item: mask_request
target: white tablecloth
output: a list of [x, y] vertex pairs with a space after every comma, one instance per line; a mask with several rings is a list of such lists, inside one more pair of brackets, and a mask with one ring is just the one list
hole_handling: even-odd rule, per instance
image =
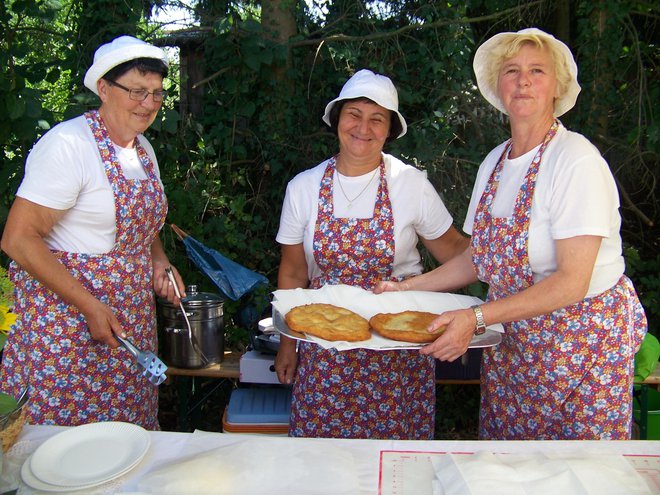
[[[129, 473], [107, 484], [83, 493], [144, 493], [140, 486], [157, 472], [164, 472], [169, 464], [173, 466], [188, 459], [205, 458], [205, 454], [220, 448], [225, 452], [255, 452], [245, 470], [245, 475], [259, 476], [264, 479], [276, 479], [284, 473], [270, 462], [260, 463], [260, 456], [275, 452], [280, 456], [282, 465], [302, 454], [309, 458], [316, 456], [326, 456], [328, 464], [318, 466], [319, 481], [330, 470], [335, 454], [350, 456], [360, 490], [354, 492], [362, 495], [378, 493], [380, 457], [382, 451], [420, 451], [453, 453], [468, 452], [516, 453], [593, 452], [617, 454], [660, 455], [660, 441], [435, 441], [358, 440], [336, 439], [308, 439], [204, 432], [197, 431], [193, 433], [159, 432], [150, 432], [151, 445], [144, 459]], [[4, 468], [0, 489], [19, 488], [18, 494], [37, 493], [20, 481], [20, 469], [22, 464], [40, 444], [58, 432], [64, 431], [62, 427], [26, 425], [17, 442], [4, 457]], [[289, 491], [290, 495], [317, 493], [321, 487], [311, 482], [309, 476], [294, 491]], [[272, 491], [265, 485], [263, 493], [273, 495]], [[264, 473], [264, 465], [269, 472]]]

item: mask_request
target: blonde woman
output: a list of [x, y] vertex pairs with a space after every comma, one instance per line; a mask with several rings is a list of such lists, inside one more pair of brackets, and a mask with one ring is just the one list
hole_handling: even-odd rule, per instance
[[579, 91], [576, 62], [566, 44], [534, 27], [513, 33], [497, 33], [476, 51], [474, 66], [478, 87], [487, 101], [509, 117], [511, 138], [491, 151], [480, 166], [463, 230], [472, 236], [470, 248], [434, 271], [400, 283], [386, 282], [377, 285], [375, 292], [390, 290], [454, 290], [478, 279], [490, 285], [486, 304], [470, 309], [443, 313], [431, 326], [448, 325], [446, 332], [421, 352], [450, 362], [464, 353], [475, 330], [493, 323], [504, 323], [505, 331], [501, 345], [485, 350], [482, 365], [480, 437], [486, 439], [630, 439], [633, 359], [647, 329], [646, 317], [630, 280], [625, 276], [620, 233], [619, 198], [610, 169], [596, 148], [583, 136], [565, 128], [557, 118], [574, 107]]

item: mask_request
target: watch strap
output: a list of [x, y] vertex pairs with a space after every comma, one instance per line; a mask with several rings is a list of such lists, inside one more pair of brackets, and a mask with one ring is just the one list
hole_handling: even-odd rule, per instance
[[483, 335], [486, 331], [486, 326], [482, 310], [479, 305], [475, 305], [471, 307], [474, 312], [476, 319], [476, 325], [474, 333], [476, 335]]

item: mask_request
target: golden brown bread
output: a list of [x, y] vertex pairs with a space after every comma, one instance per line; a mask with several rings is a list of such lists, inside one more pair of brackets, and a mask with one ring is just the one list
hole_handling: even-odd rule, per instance
[[382, 336], [393, 340], [416, 343], [424, 343], [433, 342], [438, 336], [444, 332], [445, 327], [441, 327], [433, 333], [429, 333], [427, 329], [431, 322], [440, 315], [427, 312], [415, 311], [406, 311], [397, 313], [380, 313], [373, 316], [369, 321], [370, 327], [376, 332]]
[[319, 303], [314, 303], [292, 308], [285, 316], [286, 325], [292, 330], [316, 336], [329, 341], [343, 341], [354, 342], [366, 340], [372, 337], [369, 328], [369, 322], [361, 316], [345, 308], [329, 304]]

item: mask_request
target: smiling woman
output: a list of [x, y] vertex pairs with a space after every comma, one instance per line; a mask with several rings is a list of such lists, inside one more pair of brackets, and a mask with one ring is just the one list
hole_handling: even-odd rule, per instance
[[600, 153], [583, 135], [567, 130], [557, 118], [572, 108], [580, 91], [575, 61], [567, 46], [549, 34], [532, 27], [518, 32], [497, 34], [480, 46], [475, 55], [474, 66], [478, 87], [486, 100], [509, 117], [511, 137], [488, 154], [479, 169], [464, 226], [472, 241], [468, 250], [436, 270], [404, 282], [383, 284], [376, 291], [404, 289], [446, 291], [458, 287], [452, 282], [463, 276], [466, 284], [479, 280], [489, 285], [487, 302], [479, 307], [442, 313], [435, 323], [448, 326], [445, 332], [422, 352], [448, 362], [463, 354], [476, 328], [483, 324], [504, 323], [505, 330], [500, 345], [484, 350], [481, 373], [480, 439], [630, 439], [633, 358], [647, 330], [647, 320], [631, 281], [624, 275], [617, 190], [611, 171]]
[[[386, 143], [404, 135], [407, 130], [406, 122], [398, 109], [398, 93], [390, 79], [366, 69], [359, 71], [346, 82], [339, 95], [326, 106], [323, 120], [337, 134], [340, 153], [313, 168], [300, 173], [288, 184], [277, 240], [283, 246], [277, 282], [280, 289], [319, 288], [325, 285], [344, 284], [370, 289], [381, 279], [400, 279], [422, 271], [417, 245], [420, 240], [439, 262], [449, 259], [467, 246], [467, 241], [452, 227], [452, 218], [424, 173], [383, 152]], [[433, 438], [435, 397], [434, 361], [415, 350], [375, 351], [371, 349], [355, 349], [339, 352], [302, 341], [297, 353], [295, 341], [283, 336], [275, 363], [278, 379], [285, 384], [294, 383], [290, 431], [291, 436], [428, 439]]]
[[[126, 421], [157, 430], [158, 391], [138, 370], [130, 354], [120, 346], [115, 336], [129, 337], [139, 348], [153, 352], [157, 349], [154, 293], [175, 303], [179, 301], [165, 271], [171, 266], [158, 237], [168, 209], [153, 148], [142, 133], [152, 124], [164, 99], [163, 82], [169, 67], [163, 50], [127, 35], [99, 47], [84, 80], [85, 86], [101, 98], [100, 108], [55, 126], [34, 146], [27, 159], [25, 176], [9, 214], [2, 238], [2, 248], [13, 260], [9, 270], [16, 289], [16, 323], [7, 343], [2, 362], [2, 390], [15, 397], [24, 389], [29, 389], [28, 420], [34, 424], [76, 425], [96, 421]], [[185, 285], [175, 271], [178, 287], [183, 294]]]

